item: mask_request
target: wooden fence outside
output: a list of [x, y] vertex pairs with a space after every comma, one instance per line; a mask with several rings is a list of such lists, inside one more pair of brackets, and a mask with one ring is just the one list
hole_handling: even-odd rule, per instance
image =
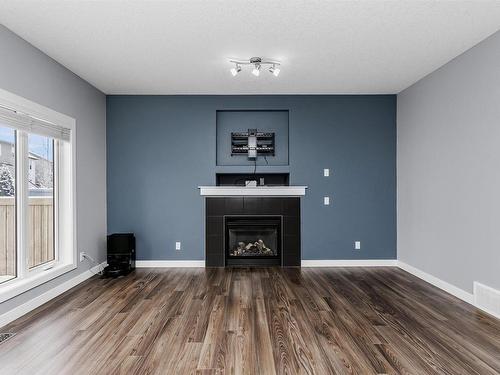
[[[53, 210], [53, 199], [49, 197], [29, 197], [29, 204], [28, 227], [28, 263], [30, 268], [54, 259]], [[16, 222], [15, 197], [0, 197], [0, 276], [15, 275], [16, 265]]]

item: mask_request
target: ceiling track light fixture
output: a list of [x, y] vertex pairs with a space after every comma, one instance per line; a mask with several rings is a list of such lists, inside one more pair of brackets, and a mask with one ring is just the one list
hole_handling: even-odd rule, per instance
[[263, 59], [259, 57], [253, 57], [248, 60], [230, 60], [230, 62], [236, 65], [230, 69], [231, 75], [236, 76], [242, 69], [243, 65], [253, 65], [252, 74], [257, 77], [260, 75], [261, 67], [264, 66], [269, 66], [268, 71], [276, 77], [280, 74], [280, 67], [281, 63], [279, 61], [267, 60]]

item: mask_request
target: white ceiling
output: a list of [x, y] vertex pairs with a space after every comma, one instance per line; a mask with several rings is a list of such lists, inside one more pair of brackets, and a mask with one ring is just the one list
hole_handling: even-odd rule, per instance
[[[17, 34], [107, 94], [243, 94], [397, 93], [500, 29], [500, 1], [449, 1], [367, 0], [363, 1], [259, 0], [99, 1], [46, 1], [0, 0], [0, 22]], [[257, 78], [246, 71], [234, 78], [230, 76], [228, 58], [245, 58], [260, 56], [283, 61], [281, 74], [277, 79], [266, 72]]]

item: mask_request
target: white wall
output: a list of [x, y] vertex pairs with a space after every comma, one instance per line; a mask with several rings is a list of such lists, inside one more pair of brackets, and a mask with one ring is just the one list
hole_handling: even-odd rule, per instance
[[500, 290], [500, 46], [500, 31], [399, 94], [397, 100], [397, 155], [398, 259], [471, 293], [475, 280]]
[[[8, 91], [75, 118], [77, 130], [77, 161], [77, 238], [79, 251], [86, 251], [97, 260], [105, 261], [106, 211], [106, 131], [105, 95], [4, 27], [0, 24], [0, 88]], [[80, 263], [77, 269], [12, 299], [0, 304], [0, 315], [5, 312], [39, 295], [88, 269], [87, 263]]]

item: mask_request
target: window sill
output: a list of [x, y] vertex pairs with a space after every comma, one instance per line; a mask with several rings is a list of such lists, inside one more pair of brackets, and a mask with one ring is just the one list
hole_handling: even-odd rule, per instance
[[73, 263], [67, 264], [68, 263], [55, 266], [42, 272], [40, 272], [30, 277], [20, 280], [16, 278], [5, 282], [6, 283], [0, 285], [0, 303], [15, 297], [27, 291], [47, 282], [72, 270], [76, 269], [76, 264]]

